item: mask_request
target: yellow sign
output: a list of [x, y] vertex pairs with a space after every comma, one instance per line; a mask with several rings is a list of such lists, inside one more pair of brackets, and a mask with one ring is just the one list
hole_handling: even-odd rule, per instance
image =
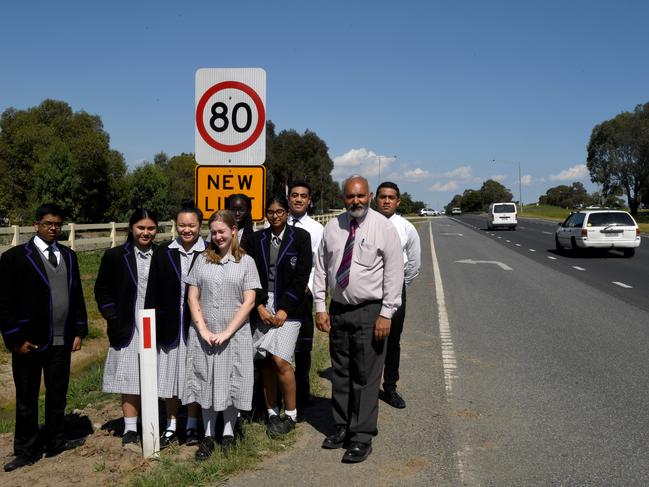
[[241, 193], [248, 196], [252, 203], [251, 214], [253, 221], [260, 221], [264, 219], [263, 208], [265, 201], [266, 173], [264, 166], [219, 166], [197, 165], [195, 172], [195, 195], [196, 205], [203, 213], [205, 218], [209, 218], [216, 210], [225, 209], [225, 199], [228, 195]]

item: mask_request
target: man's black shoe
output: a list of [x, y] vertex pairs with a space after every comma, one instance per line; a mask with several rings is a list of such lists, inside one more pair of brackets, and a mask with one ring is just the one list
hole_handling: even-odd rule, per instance
[[135, 431], [128, 431], [123, 435], [122, 440], [122, 445], [133, 444], [139, 444], [139, 437], [137, 432]]
[[243, 427], [244, 423], [244, 419], [243, 418], [239, 416], [236, 420], [234, 430], [234, 436], [236, 441], [240, 441], [243, 440], [244, 436], [244, 431]]
[[385, 402], [389, 405], [395, 408], [402, 409], [406, 407], [406, 403], [404, 399], [400, 396], [396, 390], [391, 390], [383, 391], [379, 390], [379, 398]]
[[336, 433], [333, 434], [326, 437], [322, 444], [322, 448], [327, 449], [334, 449], [343, 448], [347, 434], [347, 429], [344, 427], [338, 427]]
[[178, 442], [178, 437], [176, 431], [170, 430], [165, 430], [165, 431], [160, 438], [160, 450], [165, 449], [173, 444]]
[[185, 445], [190, 446], [198, 445], [199, 441], [199, 436], [197, 430], [193, 428], [191, 428], [186, 430], [186, 436]]
[[210, 437], [204, 437], [200, 443], [198, 449], [195, 454], [195, 459], [199, 461], [204, 461], [208, 459], [212, 454], [214, 450], [215, 446], [214, 440]]
[[45, 457], [53, 457], [62, 453], [66, 451], [71, 450], [83, 445], [85, 442], [85, 438], [78, 438], [80, 439], [68, 440], [63, 443], [55, 448], [47, 449]]
[[371, 443], [352, 442], [351, 444], [343, 456], [342, 461], [344, 463], [358, 463], [364, 461], [369, 455], [372, 451]]
[[11, 461], [4, 465], [4, 472], [10, 472], [28, 465], [32, 465], [35, 461], [30, 458], [18, 455]]

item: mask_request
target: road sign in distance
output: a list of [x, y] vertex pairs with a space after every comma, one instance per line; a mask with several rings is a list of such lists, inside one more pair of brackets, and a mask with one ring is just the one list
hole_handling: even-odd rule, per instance
[[266, 87], [266, 72], [260, 68], [203, 68], [196, 71], [195, 94], [195, 156], [198, 163], [208, 165], [259, 165], [264, 163], [266, 146], [265, 133], [266, 111], [265, 107]]
[[203, 213], [205, 218], [209, 218], [216, 210], [225, 209], [225, 198], [232, 194], [242, 193], [250, 197], [252, 203], [251, 216], [254, 221], [260, 221], [264, 219], [263, 207], [265, 203], [266, 170], [264, 166], [216, 166], [198, 165], [195, 171], [195, 191], [196, 205]]

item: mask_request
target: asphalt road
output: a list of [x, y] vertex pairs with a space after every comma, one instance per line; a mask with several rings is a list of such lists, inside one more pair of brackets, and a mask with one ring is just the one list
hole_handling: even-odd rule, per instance
[[629, 303], [649, 311], [649, 247], [649, 237], [644, 235], [634, 258], [625, 258], [620, 251], [584, 251], [576, 254], [569, 250], [559, 253], [555, 251], [554, 234], [556, 223], [532, 219], [519, 218], [519, 224], [516, 231], [504, 230], [487, 230], [486, 217], [481, 215], [463, 215], [455, 220], [527, 256], [560, 272], [575, 276], [586, 284], [596, 287]]
[[[552, 252], [551, 226], [538, 226], [539, 239], [524, 227], [514, 232], [487, 232], [471, 227], [471, 216], [460, 220], [440, 216], [417, 225], [422, 243], [422, 274], [408, 290], [408, 308], [402, 341], [402, 359], [399, 389], [409, 405], [401, 411], [380, 403], [379, 434], [373, 441], [374, 451], [367, 461], [357, 465], [340, 464], [342, 450], [321, 450], [322, 438], [333, 429], [328, 393], [318, 399], [301, 425], [298, 443], [284, 453], [268, 459], [256, 470], [233, 477], [227, 485], [382, 486], [649, 486], [649, 396], [646, 370], [649, 365], [649, 316], [645, 305], [634, 305], [633, 294], [619, 294], [626, 290], [597, 277], [602, 271], [591, 264], [618, 266], [645, 262], [641, 251], [632, 259], [613, 258], [577, 259], [587, 271], [576, 271], [572, 257], [557, 257]], [[327, 391], [327, 371], [321, 371]]]
[[[438, 304], [440, 290], [445, 297], [438, 309], [447, 400], [449, 408], [449, 425], [456, 453], [456, 467], [461, 485], [580, 485], [649, 485], [649, 398], [646, 369], [649, 363], [649, 321], [645, 303], [636, 295], [622, 293], [635, 290], [607, 284], [618, 279], [641, 286], [642, 269], [634, 272], [633, 277], [619, 275], [625, 270], [645, 262], [642, 252], [632, 259], [558, 257], [549, 249], [553, 248], [552, 225], [523, 223], [518, 231], [483, 232], [484, 223], [465, 215], [461, 219], [433, 218], [431, 226], [439, 272], [435, 288]], [[579, 271], [570, 266], [578, 264], [587, 270]]]

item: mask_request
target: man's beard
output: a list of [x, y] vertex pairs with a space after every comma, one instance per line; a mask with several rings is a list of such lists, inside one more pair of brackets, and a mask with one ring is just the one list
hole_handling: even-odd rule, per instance
[[364, 204], [359, 203], [357, 204], [351, 204], [347, 209], [347, 210], [349, 214], [352, 218], [359, 218], [364, 217], [367, 212], [369, 207], [369, 203], [368, 205], [364, 205]]

